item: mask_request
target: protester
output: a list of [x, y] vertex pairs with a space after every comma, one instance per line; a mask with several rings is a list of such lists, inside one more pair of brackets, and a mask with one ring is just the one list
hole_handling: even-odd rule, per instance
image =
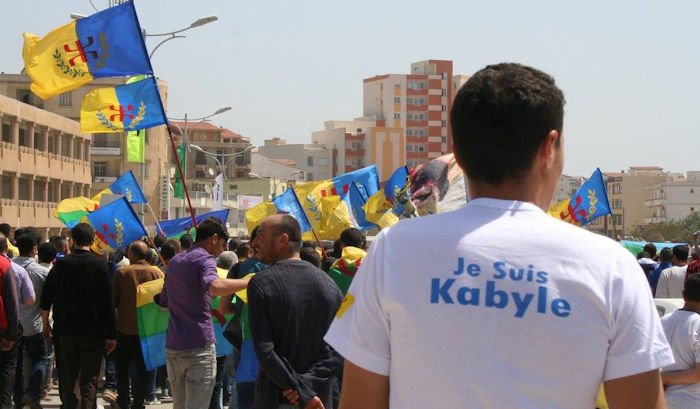
[[[43, 328], [45, 337], [58, 336], [57, 358], [59, 362], [59, 385], [63, 405], [68, 408], [94, 409], [96, 405], [97, 383], [103, 356], [112, 352], [116, 346], [115, 315], [107, 261], [91, 253], [90, 248], [95, 238], [95, 230], [90, 224], [79, 223], [70, 230], [74, 248], [71, 254], [57, 261], [48, 274], [41, 300]], [[53, 306], [53, 329], [49, 322], [49, 311]], [[80, 396], [74, 394], [76, 381], [79, 385]]]
[[433, 408], [593, 408], [598, 387], [604, 381], [609, 408], [664, 408], [659, 369], [673, 361], [647, 283], [632, 255], [614, 241], [548, 216], [544, 211], [548, 208], [563, 169], [563, 95], [549, 75], [518, 64], [500, 64], [487, 67], [473, 75], [456, 95], [451, 116], [455, 157], [468, 180], [470, 202], [460, 210], [403, 221], [378, 233], [325, 339], [346, 358], [340, 409]]
[[[17, 382], [20, 387], [15, 389], [15, 401], [19, 400], [33, 409], [41, 408], [40, 402], [48, 363], [48, 353], [46, 341], [44, 337], [39, 303], [34, 303], [33, 305], [20, 305], [20, 320], [23, 330], [23, 335], [21, 341], [20, 360], [26, 360], [29, 373], [23, 373], [22, 366], [18, 366], [18, 374], [22, 375]], [[37, 248], [37, 236], [26, 232], [17, 238], [17, 246], [20, 255], [12, 260], [24, 268], [27, 272], [32, 284], [36, 299], [40, 299], [42, 294], [44, 285], [50, 269], [36, 262]]]
[[254, 408], [259, 409], [295, 408], [297, 404], [308, 409], [331, 407], [331, 382], [340, 367], [340, 356], [324, 342], [323, 338], [343, 298], [337, 287], [323, 271], [300, 259], [301, 230], [298, 222], [289, 214], [278, 214], [267, 217], [259, 227], [258, 234], [253, 245], [260, 260], [271, 266], [252, 277], [248, 290], [250, 328], [254, 348], [260, 364], [260, 368], [256, 382]]
[[[236, 297], [236, 304], [232, 304], [233, 296], [223, 296], [220, 301], [218, 309], [221, 314], [235, 314], [233, 319], [229, 323], [224, 332], [227, 337], [234, 347], [234, 353], [227, 363], [235, 377], [236, 403], [238, 409], [252, 409], [255, 392], [255, 380], [259, 368], [259, 364], [255, 354], [250, 336], [248, 305], [240, 297]], [[244, 246], [249, 248], [249, 257], [242, 260], [230, 269], [227, 278], [236, 279], [246, 277], [264, 270], [267, 266], [259, 261], [254, 251], [250, 249], [257, 237], [258, 227], [252, 230], [249, 245], [242, 245], [239, 249], [239, 253]]]
[[665, 334], [672, 348], [675, 362], [664, 367], [662, 373], [666, 399], [669, 409], [695, 409], [700, 407], [700, 274], [692, 274], [685, 281], [683, 291], [684, 306], [661, 319]]
[[[164, 274], [156, 267], [151, 265], [146, 261], [150, 253], [148, 245], [144, 241], [138, 240], [130, 244], [127, 254], [130, 262], [129, 266], [121, 267], [117, 272], [112, 283], [113, 298], [117, 311], [117, 347], [115, 351], [115, 357], [117, 381], [117, 402], [120, 408], [143, 409], [149, 388], [155, 381], [155, 370], [147, 370], [143, 357], [138, 330], [136, 304], [138, 286], [144, 283], [162, 278]], [[130, 403], [130, 385], [133, 381], [132, 399]], [[130, 368], [134, 368], [134, 377], [130, 376]]]
[[215, 259], [225, 248], [228, 237], [226, 228], [221, 221], [208, 217], [197, 226], [196, 233], [197, 241], [189, 250], [176, 256], [168, 263], [164, 288], [157, 301], [160, 305], [169, 309], [170, 315], [166, 337], [166, 364], [175, 407], [189, 409], [208, 408], [214, 385], [216, 357], [214, 331], [211, 314], [211, 297], [229, 295], [246, 287], [248, 279], [233, 280], [218, 278]]
[[167, 263], [176, 255], [182, 252], [181, 244], [179, 240], [173, 239], [168, 239], [161, 247], [161, 255], [166, 263]]
[[689, 249], [687, 245], [675, 245], [672, 250], [672, 262], [673, 266], [662, 271], [659, 278], [655, 294], [655, 298], [681, 298], [687, 271], [687, 265]]
[[659, 260], [658, 264], [654, 270], [649, 273], [648, 280], [653, 294], [655, 295], [659, 279], [662, 272], [667, 269], [673, 266], [672, 262], [673, 256], [671, 248], [663, 248], [659, 253]]
[[366, 239], [363, 233], [359, 229], [353, 228], [348, 228], [343, 231], [340, 236], [341, 248], [341, 257], [335, 261], [329, 269], [328, 274], [338, 286], [344, 296], [345, 295], [354, 277], [364, 258], [367, 254], [365, 250], [366, 244]]
[[316, 267], [320, 269], [322, 261], [321, 258], [315, 248], [311, 247], [304, 247], [300, 249], [300, 256], [301, 260], [307, 261]]
[[16, 246], [15, 247], [10, 239], [11, 235], [11, 226], [6, 223], [0, 223], [0, 233], [6, 237], [8, 250], [7, 251], [8, 255], [12, 258], [18, 256], [19, 252]]
[[192, 246], [193, 242], [194, 241], [192, 237], [189, 233], [186, 233], [181, 236], [179, 240], [180, 240], [182, 251], [187, 251]]
[[[19, 319], [19, 297], [15, 277], [12, 272], [10, 259], [0, 256], [0, 293], [2, 302], [0, 304], [0, 408], [10, 408], [14, 405], [12, 398], [14, 382], [13, 383], [17, 360], [17, 345], [22, 334]], [[0, 250], [4, 249], [7, 245], [8, 240], [6, 236], [0, 233]]]
[[240, 263], [244, 261], [252, 256], [252, 252], [251, 248], [249, 244], [241, 244], [236, 251], [236, 254]]

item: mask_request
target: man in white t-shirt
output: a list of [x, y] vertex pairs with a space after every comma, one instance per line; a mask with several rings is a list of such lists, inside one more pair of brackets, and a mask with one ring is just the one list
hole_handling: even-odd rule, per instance
[[519, 64], [498, 64], [479, 71], [458, 92], [451, 115], [455, 158], [467, 176], [471, 201], [461, 210], [401, 222], [381, 231], [371, 247], [325, 339], [346, 359], [340, 409], [433, 408], [553, 408], [592, 409], [600, 383], [604, 382], [610, 409], [665, 408], [659, 368], [674, 362], [646, 281], [634, 257], [617, 243], [551, 217], [543, 211], [549, 205], [563, 168], [563, 95], [549, 75]]
[[673, 266], [661, 272], [655, 294], [655, 298], [682, 298], [683, 285], [686, 278], [689, 247], [686, 245], [675, 245], [672, 250], [673, 255], [672, 260]]
[[700, 407], [700, 275], [696, 273], [689, 276], [684, 284], [683, 297], [685, 302], [683, 308], [675, 311], [671, 314], [662, 318], [663, 329], [673, 351], [674, 358], [676, 362], [663, 368], [662, 375], [663, 383], [668, 387], [665, 391], [666, 398], [669, 409], [696, 409]]

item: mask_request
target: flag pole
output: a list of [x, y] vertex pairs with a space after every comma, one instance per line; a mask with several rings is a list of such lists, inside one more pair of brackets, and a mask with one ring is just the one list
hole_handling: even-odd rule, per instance
[[159, 232], [163, 234], [165, 234], [159, 222], [159, 220], [151, 206], [149, 202], [146, 203], [149, 210], [154, 218], [158, 231], [155, 233], [159, 234]]
[[192, 219], [193, 227], [197, 228], [197, 225], [194, 210], [192, 206], [190, 197], [189, 193], [180, 161], [177, 153], [177, 149], [175, 145], [174, 139], [170, 125], [168, 121], [166, 124], [171, 145], [172, 150], [175, 160], [182, 182], [184, 191], [187, 201], [189, 207], [190, 213]]
[[163, 266], [167, 266], [167, 264], [164, 259], [160, 251], [155, 245], [155, 244], [152, 239], [149, 235], [146, 235], [148, 242], [155, 250]]
[[321, 243], [317, 234], [312, 226], [311, 230], [313, 234], [314, 238], [315, 238], [318, 244], [321, 249], [324, 258], [327, 258], [328, 256], [325, 250], [325, 249]]

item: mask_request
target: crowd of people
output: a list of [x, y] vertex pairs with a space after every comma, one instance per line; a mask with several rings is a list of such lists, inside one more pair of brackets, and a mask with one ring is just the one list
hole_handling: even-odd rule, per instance
[[[455, 160], [468, 178], [470, 202], [463, 209], [404, 221], [379, 232], [368, 251], [363, 233], [348, 228], [331, 249], [303, 242], [299, 223], [289, 214], [270, 215], [254, 230], [247, 244], [230, 239], [224, 223], [211, 217], [199, 223], [195, 235], [169, 241], [162, 237], [131, 243], [126, 253], [103, 258], [90, 252], [95, 233], [88, 223], [72, 227], [69, 240], [55, 237], [46, 242], [30, 228], [12, 230], [3, 225], [0, 240], [0, 338], [0, 406], [25, 405], [37, 409], [55, 371], [64, 408], [96, 409], [99, 387], [105, 387], [102, 397], [116, 408], [144, 408], [158, 388], [161, 398], [170, 397], [176, 409], [236, 407], [243, 409], [327, 408], [358, 409], [470, 407], [479, 408], [593, 408], [602, 383], [607, 406], [613, 409], [692, 408], [700, 407], [700, 278], [685, 246], [634, 256], [616, 242], [546, 215], [564, 165], [564, 96], [550, 75], [520, 64], [491, 65], [474, 74], [456, 94], [451, 115]], [[165, 343], [165, 369], [147, 370], [139, 340], [136, 304], [138, 287], [162, 278], [165, 282], [153, 301], [170, 312]], [[234, 347], [232, 356], [217, 356], [213, 317], [234, 313], [223, 334]], [[684, 297], [685, 306], [660, 320], [649, 287], [660, 297]], [[213, 297], [221, 298], [212, 312]]]

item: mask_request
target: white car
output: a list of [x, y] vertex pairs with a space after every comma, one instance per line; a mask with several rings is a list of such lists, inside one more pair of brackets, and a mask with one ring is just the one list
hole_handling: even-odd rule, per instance
[[665, 299], [653, 299], [660, 317], [670, 314], [674, 311], [682, 307], [684, 303], [682, 298], [669, 298]]

